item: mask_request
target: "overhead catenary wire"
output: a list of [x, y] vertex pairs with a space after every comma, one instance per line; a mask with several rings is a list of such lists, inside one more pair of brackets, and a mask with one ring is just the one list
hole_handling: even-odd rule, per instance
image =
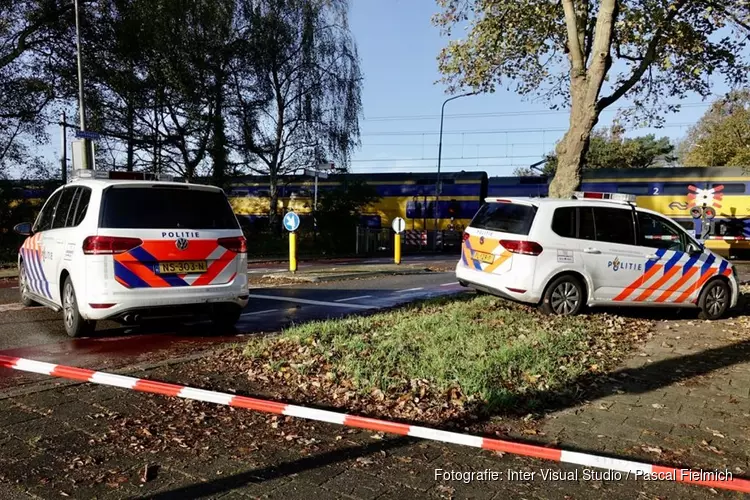
[[[482, 112], [484, 113], [462, 113], [446, 114], [444, 118], [451, 118], [455, 119], [466, 118], [474, 118], [512, 116], [517, 116], [560, 115], [569, 114], [570, 110], [546, 110], [516, 111]], [[385, 116], [364, 117], [363, 122], [392, 121], [414, 121], [440, 119], [440, 115], [383, 115]], [[707, 102], [683, 103], [667, 104], [682, 108], [686, 108], [709, 107], [713, 103]], [[624, 106], [615, 108], [607, 108], [601, 112], [608, 112], [638, 109], [636, 106]]]
[[[482, 135], [511, 134], [558, 132], [566, 132], [569, 127], [561, 127], [557, 128], [531, 128], [521, 129], [517, 128], [511, 129], [483, 130], [479, 129], [467, 130], [444, 131], [442, 135], [458, 135], [462, 134], [469, 135]], [[384, 132], [370, 132], [361, 134], [361, 136], [408, 136], [431, 135], [439, 135], [438, 131], [388, 131]], [[694, 125], [692, 121], [683, 123], [667, 124], [657, 127], [651, 127], [655, 129], [688, 127]]]

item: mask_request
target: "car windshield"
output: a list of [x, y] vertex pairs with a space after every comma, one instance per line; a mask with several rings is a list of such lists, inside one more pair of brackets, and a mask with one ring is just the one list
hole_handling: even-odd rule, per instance
[[100, 228], [162, 229], [177, 229], [181, 228], [203, 230], [240, 229], [225, 195], [220, 191], [155, 185], [146, 187], [134, 186], [115, 186], [107, 189], [104, 193], [100, 218]]
[[504, 203], [487, 203], [481, 207], [469, 225], [472, 228], [489, 230], [522, 235], [528, 235], [537, 211], [536, 207], [524, 204]]

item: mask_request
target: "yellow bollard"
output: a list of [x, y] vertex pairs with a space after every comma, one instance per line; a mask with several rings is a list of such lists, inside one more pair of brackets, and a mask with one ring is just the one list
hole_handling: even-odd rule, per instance
[[296, 241], [296, 232], [293, 231], [289, 233], [289, 259], [290, 257], [289, 265], [289, 269], [291, 273], [296, 273], [297, 269]]
[[401, 236], [400, 232], [395, 234], [394, 243], [394, 250], [395, 254], [394, 259], [395, 264], [400, 264], [401, 262]]

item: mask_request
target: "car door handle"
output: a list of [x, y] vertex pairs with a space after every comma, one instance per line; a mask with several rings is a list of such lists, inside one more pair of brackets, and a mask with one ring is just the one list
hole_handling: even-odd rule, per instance
[[654, 254], [648, 254], [646, 256], [648, 260], [659, 260], [659, 256], [658, 256]]
[[599, 254], [602, 252], [595, 248], [584, 248], [583, 251], [585, 253], [595, 254]]

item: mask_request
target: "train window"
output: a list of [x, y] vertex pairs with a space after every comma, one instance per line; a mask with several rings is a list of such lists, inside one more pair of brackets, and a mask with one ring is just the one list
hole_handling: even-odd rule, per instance
[[525, 176], [518, 178], [520, 184], [547, 184], [547, 176]]
[[625, 184], [621, 185], [618, 185], [617, 190], [618, 193], [622, 193], [636, 195], [649, 195], [653, 194], [653, 189], [647, 184]]
[[[745, 184], [741, 183], [731, 183], [727, 184], [723, 184], [723, 189], [721, 192], [725, 194], [743, 194], [746, 192], [746, 188]], [[715, 188], [722, 185], [722, 184], [712, 184], [711, 187]]]
[[688, 184], [684, 184], [680, 183], [680, 184], [675, 183], [673, 184], [664, 184], [660, 193], [658, 194], [671, 195], [683, 195], [683, 196], [687, 195], [689, 191], [688, 188]]

